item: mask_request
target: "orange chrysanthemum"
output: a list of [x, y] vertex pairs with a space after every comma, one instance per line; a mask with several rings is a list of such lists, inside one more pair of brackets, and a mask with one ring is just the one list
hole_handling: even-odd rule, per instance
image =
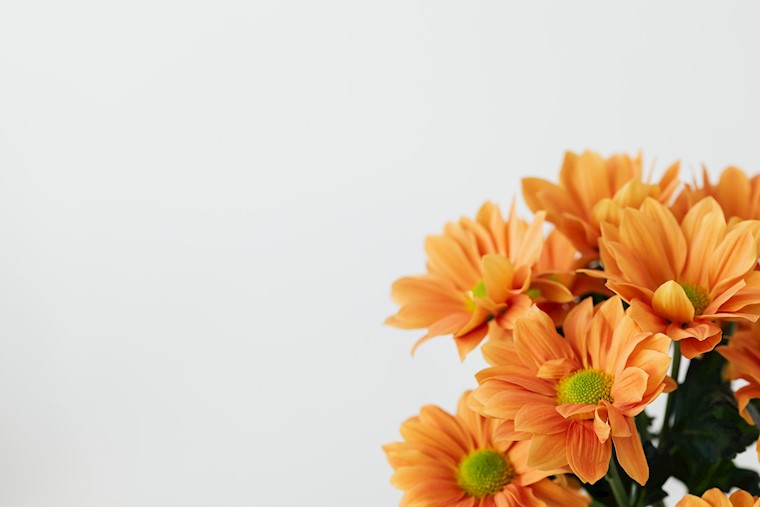
[[530, 225], [516, 216], [514, 204], [506, 223], [496, 205], [487, 203], [482, 206], [475, 220], [463, 218], [457, 223], [448, 223], [442, 235], [428, 237], [425, 244], [428, 260], [428, 273], [418, 276], [402, 278], [393, 283], [392, 297], [401, 307], [396, 315], [389, 318], [386, 323], [400, 328], [415, 329], [427, 328], [428, 332], [416, 343], [415, 348], [432, 337], [452, 334], [462, 359], [490, 333], [492, 337], [502, 337], [510, 332], [516, 319], [524, 313], [533, 303], [530, 295], [539, 295], [546, 300], [564, 302], [572, 300], [574, 296], [562, 284], [536, 272], [534, 266], [540, 257], [544, 240], [542, 230], [544, 215], [540, 212]]
[[[728, 346], [720, 346], [715, 349], [730, 362], [727, 371], [729, 378], [733, 380], [740, 379], [747, 381], [747, 385], [743, 386], [734, 393], [741, 416], [751, 425], [757, 424], [746, 409], [752, 399], [760, 398], [760, 325], [755, 325], [750, 329], [742, 330], [736, 333], [730, 340]], [[757, 444], [758, 459], [760, 460], [760, 439]]]
[[540, 471], [527, 466], [528, 446], [523, 442], [496, 441], [494, 435], [498, 422], [478, 415], [465, 405], [469, 392], [461, 397], [456, 416], [452, 415], [435, 406], [424, 406], [419, 415], [406, 421], [400, 429], [405, 441], [383, 447], [395, 472], [391, 480], [394, 486], [405, 491], [400, 506], [407, 507], [587, 507], [591, 499], [573, 490], [561, 486], [546, 477], [567, 472], [560, 468], [549, 471]]
[[[559, 230], [554, 229], [547, 237], [539, 259], [535, 266], [535, 272], [558, 282], [567, 287], [573, 295], [582, 297], [589, 294], [598, 294], [606, 296], [614, 295], [605, 285], [603, 280], [590, 277], [576, 270], [584, 266], [584, 262], [580, 254], [569, 240]], [[557, 327], [561, 327], [566, 315], [574, 307], [574, 302], [561, 302], [551, 301], [541, 297], [539, 293], [535, 301], [537, 306], [552, 317]]]
[[760, 500], [743, 490], [739, 490], [728, 496], [717, 488], [712, 488], [704, 493], [701, 498], [690, 494], [686, 496], [676, 504], [676, 507], [760, 507]]
[[756, 241], [760, 221], [743, 221], [728, 225], [719, 204], [709, 196], [692, 207], [680, 223], [666, 207], [649, 197], [638, 210], [630, 208], [623, 210], [618, 226], [603, 223], [600, 249], [603, 271], [584, 270], [587, 274], [607, 279], [607, 286], [631, 304], [631, 315], [645, 331], [666, 333], [673, 340], [680, 341], [682, 354], [689, 358], [713, 349], [721, 339], [722, 331], [715, 319], [743, 319], [754, 322], [759, 316], [751, 306], [760, 303], [760, 271], [755, 271], [758, 255]]
[[671, 361], [667, 351], [670, 341], [665, 335], [643, 332], [624, 311], [620, 297], [613, 297], [595, 308], [588, 297], [567, 315], [564, 327], [565, 338], [558, 334], [550, 317], [536, 308], [517, 322], [513, 342], [489, 342], [483, 353], [493, 366], [477, 374], [479, 385], [470, 399], [471, 406], [480, 413], [503, 420], [499, 437], [530, 441], [529, 465], [544, 469], [568, 466], [584, 482], [594, 483], [607, 473], [613, 442], [620, 463], [630, 477], [643, 485], [647, 481], [649, 472], [634, 418], [666, 388], [666, 371]]
[[677, 198], [673, 206], [673, 210], [677, 217], [683, 217], [689, 209], [704, 197], [711, 196], [716, 200], [723, 210], [726, 217], [730, 219], [738, 218], [742, 220], [753, 219], [760, 219], [760, 174], [750, 178], [740, 169], [736, 167], [728, 167], [722, 173], [716, 186], [710, 183], [707, 170], [703, 168], [703, 182], [701, 187], [696, 183], [692, 185], [686, 185]]
[[663, 202], [669, 202], [680, 182], [678, 178], [679, 164], [672, 164], [658, 184], [646, 184], [641, 181], [641, 155], [633, 159], [626, 155], [615, 155], [606, 160], [594, 152], [587, 151], [579, 155], [571, 152], [566, 153], [560, 172], [560, 182], [556, 184], [540, 178], [523, 178], [523, 197], [532, 211], [546, 210], [548, 221], [553, 223], [570, 239], [577, 249], [590, 259], [598, 258], [598, 240], [601, 234], [600, 225], [604, 221], [616, 223], [622, 209], [629, 207], [639, 207], [646, 197], [654, 197]]

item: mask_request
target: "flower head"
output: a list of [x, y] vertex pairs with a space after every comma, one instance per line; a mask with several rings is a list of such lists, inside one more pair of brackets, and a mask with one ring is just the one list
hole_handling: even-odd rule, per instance
[[615, 297], [594, 308], [590, 298], [585, 299], [568, 314], [563, 327], [565, 338], [559, 334], [549, 316], [535, 308], [517, 322], [513, 342], [489, 342], [483, 353], [492, 366], [476, 375], [480, 385], [471, 396], [471, 406], [482, 414], [502, 420], [499, 437], [530, 441], [528, 464], [543, 470], [567, 466], [583, 481], [594, 483], [607, 473], [613, 442], [620, 463], [629, 475], [642, 485], [648, 480], [648, 468], [634, 420], [639, 413], [667, 387], [666, 374], [670, 361], [667, 351], [670, 341], [665, 335], [643, 332], [624, 311], [620, 297]]
[[442, 235], [428, 237], [425, 244], [428, 261], [428, 272], [423, 275], [401, 278], [393, 284], [392, 297], [402, 308], [385, 322], [399, 328], [412, 329], [428, 328], [428, 332], [417, 343], [416, 347], [432, 337], [452, 334], [462, 359], [490, 333], [492, 337], [501, 337], [511, 332], [515, 319], [522, 315], [533, 303], [530, 294], [541, 294], [544, 299], [561, 302], [571, 301], [573, 296], [565, 286], [535, 272], [534, 266], [540, 257], [544, 240], [542, 230], [544, 215], [540, 212], [530, 224], [518, 218], [513, 207], [507, 220], [503, 219], [498, 207], [488, 202], [481, 207], [475, 220], [463, 217], [458, 223], [448, 223]]
[[713, 349], [720, 340], [723, 332], [715, 320], [724, 318], [757, 321], [758, 313], [750, 307], [760, 303], [760, 271], [756, 271], [758, 255], [757, 242], [760, 221], [742, 221], [728, 224], [721, 208], [713, 198], [707, 197], [692, 207], [680, 222], [666, 207], [653, 199], [646, 199], [639, 210], [630, 208], [623, 210], [618, 225], [603, 223], [600, 250], [604, 271], [583, 270], [589, 275], [607, 279], [607, 287], [631, 304], [631, 315], [646, 331], [666, 333], [673, 340], [680, 341], [682, 354], [689, 358]]
[[539, 259], [534, 268], [536, 276], [532, 284], [537, 291], [535, 300], [537, 306], [552, 317], [557, 327], [561, 327], [568, 312], [573, 308], [575, 301], [565, 302], [556, 297], [550, 298], [542, 297], [543, 292], [541, 284], [547, 280], [556, 281], [568, 288], [573, 295], [582, 297], [589, 294], [598, 294], [606, 296], [613, 296], [612, 292], [606, 288], [604, 281], [587, 275], [576, 270], [586, 265], [584, 260], [571, 242], [559, 230], [554, 229], [549, 234], [545, 242]]
[[729, 496], [722, 492], [717, 488], [712, 488], [704, 493], [701, 498], [690, 494], [687, 495], [675, 505], [678, 507], [760, 507], [760, 500], [745, 491], [741, 490], [736, 491]]
[[[750, 328], [739, 331], [730, 339], [728, 345], [717, 347], [716, 350], [728, 360], [729, 364], [726, 372], [731, 380], [743, 379], [748, 383], [734, 392], [740, 414], [751, 426], [756, 424], [747, 410], [750, 400], [760, 398], [760, 325], [756, 324]], [[757, 444], [758, 459], [760, 460], [760, 439]]]
[[711, 184], [707, 171], [704, 167], [702, 187], [696, 183], [692, 185], [686, 185], [677, 198], [673, 206], [674, 213], [679, 217], [683, 217], [691, 207], [705, 197], [713, 197], [723, 210], [725, 215], [729, 219], [760, 219], [760, 174], [750, 178], [740, 169], [732, 166], [725, 169], [722, 173], [717, 184]]
[[560, 172], [560, 182], [556, 184], [540, 178], [523, 178], [523, 194], [526, 202], [532, 211], [546, 210], [548, 221], [554, 223], [560, 231], [568, 237], [580, 252], [592, 259], [598, 258], [598, 240], [601, 234], [600, 225], [604, 221], [615, 223], [623, 209], [627, 207], [638, 207], [646, 197], [653, 197], [663, 202], [668, 202], [679, 185], [678, 174], [680, 165], [674, 164], [668, 169], [658, 184], [648, 184], [641, 181], [641, 155], [633, 159], [626, 155], [615, 155], [606, 160], [594, 152], [587, 151], [579, 155], [571, 152], [566, 153]]
[[435, 406], [424, 406], [419, 415], [406, 421], [400, 429], [405, 441], [384, 446], [387, 457], [395, 472], [391, 480], [392, 484], [405, 492], [401, 507], [584, 507], [589, 505], [590, 499], [549, 479], [549, 476], [564, 473], [562, 467], [543, 472], [527, 466], [528, 444], [523, 442], [497, 441], [494, 435], [498, 422], [477, 414], [466, 406], [467, 392], [461, 397], [456, 415], [452, 415]]

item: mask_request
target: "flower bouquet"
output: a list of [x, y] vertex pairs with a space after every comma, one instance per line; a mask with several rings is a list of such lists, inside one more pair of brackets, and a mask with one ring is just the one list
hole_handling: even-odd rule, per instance
[[[671, 476], [685, 485], [690, 495], [669, 501], [679, 506], [760, 506], [759, 473], [736, 466], [736, 455], [758, 440], [760, 385], [760, 317], [760, 175], [750, 179], [738, 168], [728, 167], [714, 185], [704, 170], [702, 182], [681, 183], [678, 163], [669, 167], [658, 181], [643, 181], [641, 157], [618, 155], [606, 159], [592, 152], [566, 154], [556, 183], [532, 177], [522, 180], [523, 198], [535, 215], [530, 222], [517, 216], [514, 202], [506, 219], [495, 204], [485, 203], [473, 218], [464, 217], [426, 240], [427, 272], [396, 280], [391, 295], [400, 308], [386, 323], [400, 328], [427, 330], [413, 348], [437, 336], [451, 336], [462, 359], [479, 347], [489, 367], [476, 374], [477, 386], [462, 394], [455, 414], [427, 405], [401, 426], [402, 441], [383, 447], [394, 472], [391, 483], [405, 492], [400, 505], [411, 507], [665, 506], [664, 484]], [[657, 425], [647, 408], [661, 394], [668, 398]]]

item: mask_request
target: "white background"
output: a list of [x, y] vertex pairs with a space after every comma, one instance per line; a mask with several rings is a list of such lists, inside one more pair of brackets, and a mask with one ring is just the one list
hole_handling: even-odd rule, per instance
[[[462, 365], [449, 338], [430, 342], [412, 359], [408, 351], [420, 333], [385, 328], [381, 322], [396, 309], [388, 297], [391, 281], [424, 268], [423, 239], [462, 214], [473, 214], [485, 198], [507, 207], [524, 175], [555, 179], [564, 150], [644, 151], [646, 163], [660, 169], [680, 157], [687, 177], [704, 162], [714, 174], [731, 162], [753, 172], [760, 170], [760, 53], [759, 8], [756, 2], [591, 2], [305, 1], [5, 1], [0, 4], [0, 505], [9, 507], [166, 506], [393, 506], [399, 502], [380, 445], [398, 439], [398, 425], [427, 402], [451, 409], [482, 363], [475, 354]], [[752, 452], [744, 460], [758, 466]]]

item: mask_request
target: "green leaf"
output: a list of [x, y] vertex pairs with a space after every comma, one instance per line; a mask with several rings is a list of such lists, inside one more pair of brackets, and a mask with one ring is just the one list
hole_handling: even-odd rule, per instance
[[[758, 430], [755, 426], [747, 424], [740, 415], [729, 383], [724, 380], [722, 375], [726, 360], [715, 351], [691, 361], [685, 381], [674, 393], [674, 424], [666, 442], [662, 442], [652, 459], [666, 464], [672, 476], [683, 482], [691, 494], [700, 495], [709, 488], [717, 487], [724, 491], [738, 487], [757, 494], [760, 478], [756, 472], [737, 468], [732, 461], [738, 453], [743, 451], [758, 439]], [[662, 465], [654, 465], [653, 486], [663, 480]]]

